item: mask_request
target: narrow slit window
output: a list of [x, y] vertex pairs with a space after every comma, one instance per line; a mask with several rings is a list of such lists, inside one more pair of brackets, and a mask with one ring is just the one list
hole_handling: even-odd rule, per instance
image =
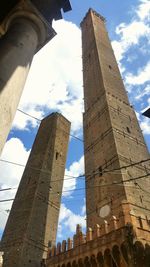
[[56, 152], [56, 161], [58, 158], [59, 154], [60, 153]]
[[143, 228], [143, 225], [141, 217], [140, 216], [138, 217], [139, 223], [140, 228]]
[[128, 128], [130, 127], [126, 127], [128, 133], [131, 133], [130, 129]]

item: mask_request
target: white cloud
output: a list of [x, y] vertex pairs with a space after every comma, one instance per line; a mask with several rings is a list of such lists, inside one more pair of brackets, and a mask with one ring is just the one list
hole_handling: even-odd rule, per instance
[[137, 14], [138, 16], [141, 20], [150, 19], [150, 1], [148, 0], [141, 0], [140, 3], [141, 3], [137, 11]]
[[[129, 23], [122, 23], [116, 27], [116, 33], [118, 36], [118, 40], [116, 41], [117, 40], [112, 41], [112, 45], [117, 59], [122, 72], [126, 71], [125, 70], [125, 66], [122, 66], [121, 62], [131, 47], [139, 45], [141, 38], [145, 38], [145, 39], [148, 44], [150, 37], [150, 29], [148, 21], [149, 17], [150, 2], [147, 0], [143, 0], [139, 2], [139, 5], [136, 10], [133, 11], [133, 18], [131, 22]], [[148, 47], [147, 50], [149, 50]], [[139, 48], [140, 50], [140, 45]]]
[[142, 119], [142, 121], [140, 123], [141, 128], [143, 132], [143, 134], [147, 135], [150, 134], [150, 119], [145, 117], [146, 118]]
[[[148, 85], [142, 90], [140, 90], [140, 93], [136, 96], [135, 97], [136, 101], [137, 100], [143, 99], [141, 98], [145, 96], [145, 95], [150, 96], [150, 85]], [[149, 99], [148, 100], [149, 102]]]
[[135, 111], [136, 116], [139, 122], [141, 120], [140, 117], [140, 113], [136, 112]]
[[[11, 138], [11, 139], [7, 141], [1, 156], [1, 159], [13, 162], [16, 162], [20, 164], [25, 165], [29, 155], [29, 150], [28, 152], [20, 139], [16, 138]], [[14, 186], [18, 185], [18, 181], [19, 182], [23, 172], [24, 168], [22, 167], [11, 164], [6, 163], [1, 161], [0, 164], [1, 174], [0, 183], [5, 185], [6, 186]]]
[[[127, 23], [122, 23], [116, 27], [117, 40], [113, 40], [112, 44], [116, 57], [118, 61], [121, 72], [123, 74], [126, 88], [129, 94], [129, 97], [133, 104], [139, 110], [143, 109], [148, 103], [149, 99], [148, 97], [150, 93], [149, 85], [150, 77], [150, 61], [147, 60], [149, 52], [150, 36], [150, 0], [139, 0], [137, 5], [134, 6], [134, 9], [132, 9], [132, 16], [131, 20]], [[149, 121], [141, 117], [140, 125], [142, 128], [144, 134], [149, 134]], [[129, 65], [130, 69], [130, 73], [127, 69], [125, 62]]]
[[133, 21], [129, 24], [127, 24], [123, 23], [119, 25], [116, 29], [116, 33], [120, 35], [121, 36], [121, 40], [124, 45], [124, 48], [128, 49], [131, 45], [135, 45], [138, 44], [139, 40], [142, 36], [146, 36], [148, 37], [150, 33], [148, 25], [141, 21], [135, 21], [137, 20]]
[[127, 72], [126, 79], [126, 83], [134, 85], [140, 85], [150, 81], [150, 62], [148, 62], [146, 66], [145, 65], [143, 69], [140, 68], [137, 73], [137, 75], [132, 74], [128, 74]]
[[35, 117], [35, 118], [30, 117], [24, 114], [18, 110], [17, 110], [13, 124], [13, 129], [26, 130], [28, 131], [29, 129], [29, 125], [34, 128], [38, 126], [39, 126], [39, 121], [34, 118], [40, 119], [42, 119], [44, 115], [44, 112], [43, 112], [39, 110], [37, 110], [32, 107], [27, 110], [30, 115], [34, 117]]
[[[53, 26], [58, 34], [42, 49], [35, 55], [23, 93], [20, 103], [19, 108], [36, 117], [41, 119], [46, 111], [46, 113], [56, 110], [60, 112], [72, 122], [72, 131], [78, 131], [81, 129], [82, 121], [83, 102], [82, 77], [81, 44], [81, 31], [74, 23], [63, 20], [55, 22]], [[15, 128], [24, 129], [24, 128], [28, 129], [29, 124], [33, 127], [37, 127], [37, 121], [31, 118], [17, 112], [13, 125]]]
[[74, 213], [63, 204], [61, 206], [59, 220], [59, 226], [58, 230], [59, 228], [58, 236], [61, 237], [62, 224], [63, 225], [65, 225], [68, 229], [70, 232], [75, 233], [76, 229], [76, 225], [80, 223], [80, 224], [83, 228], [84, 230], [86, 226], [86, 223], [85, 216], [79, 215], [81, 214], [76, 214]]
[[[140, 113], [136, 112], [136, 115], [138, 120], [143, 133], [143, 134], [148, 135], [150, 134], [150, 119], [141, 115]], [[145, 108], [142, 112], [141, 110], [141, 113], [144, 112]]]
[[[30, 151], [27, 151], [20, 139], [16, 138], [12, 138], [8, 141], [7, 141], [1, 157], [1, 159], [22, 164], [23, 165], [25, 165], [27, 161]], [[18, 166], [13, 164], [9, 164], [5, 162], [0, 161], [0, 168], [1, 172], [0, 183], [0, 188], [14, 188], [18, 187], [19, 182], [22, 176], [24, 169], [24, 167]], [[83, 155], [79, 160], [72, 163], [65, 173], [70, 176], [73, 176], [78, 177], [79, 175], [84, 173], [84, 160]], [[0, 215], [1, 213], [0, 220], [0, 229], [3, 229], [5, 225], [8, 215], [6, 211], [10, 209], [11, 207], [12, 202], [2, 202], [4, 203], [0, 203]], [[64, 191], [73, 190], [77, 187], [76, 186], [77, 179], [67, 179], [67, 177], [65, 177], [64, 185], [63, 189]], [[10, 199], [14, 198], [16, 193], [16, 189], [12, 190], [0, 192], [0, 199]], [[68, 192], [64, 192], [63, 196], [69, 196], [74, 192], [72, 191]], [[80, 216], [75, 215], [74, 218], [75, 222], [77, 222], [77, 217], [80, 221]], [[68, 225], [70, 221], [70, 220], [69, 214], [67, 215]], [[61, 219], [63, 219], [63, 213], [61, 213]], [[64, 211], [68, 212], [70, 211], [66, 210]], [[67, 222], [64, 223], [67, 224]]]
[[[25, 165], [27, 161], [29, 155], [29, 151], [27, 151], [20, 139], [16, 138], [12, 138], [8, 141], [7, 141], [1, 156], [1, 159], [22, 164], [23, 165]], [[15, 188], [17, 187], [23, 173], [24, 169], [24, 167], [18, 166], [4, 162], [0, 161], [0, 169], [1, 173], [0, 182], [0, 188], [4, 189], [5, 188]], [[0, 219], [0, 229], [3, 229], [5, 225], [8, 215], [9, 214], [5, 211], [10, 209], [11, 207], [12, 202], [4, 202], [0, 203], [0, 213], [1, 211]], [[0, 199], [10, 199], [14, 198], [16, 193], [16, 188], [15, 190], [3, 191], [0, 192]]]
[[[79, 161], [73, 162], [69, 168], [69, 169], [66, 169], [65, 173], [66, 175], [71, 176], [71, 177], [68, 177], [68, 180], [66, 176], [64, 181], [64, 186], [63, 186], [63, 196], [66, 196], [67, 197], [67, 196], [70, 196], [73, 193], [73, 190], [76, 188], [76, 183], [77, 183], [77, 180], [78, 178], [74, 179], [71, 178], [73, 176], [73, 177], [78, 177], [79, 175], [82, 175], [84, 173], [84, 157], [82, 156]], [[68, 190], [71, 190], [71, 191], [68, 191]], [[71, 178], [70, 180], [69, 178]], [[68, 191], [68, 192], [67, 191]]]

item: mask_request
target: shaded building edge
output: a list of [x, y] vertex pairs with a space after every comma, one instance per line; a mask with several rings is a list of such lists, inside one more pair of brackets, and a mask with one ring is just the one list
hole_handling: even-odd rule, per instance
[[145, 108], [147, 109], [141, 114], [144, 115], [146, 117], [150, 118], [150, 107], [149, 108]]
[[0, 36], [3, 36], [7, 31], [12, 20], [16, 19], [18, 17], [25, 17], [32, 21], [33, 20], [34, 21], [35, 20], [34, 16], [38, 17], [43, 23], [45, 26], [47, 34], [46, 38], [39, 44], [38, 50], [56, 35], [55, 31], [52, 27], [52, 20], [58, 20], [63, 18], [62, 13], [62, 9], [64, 11], [63, 12], [67, 12], [71, 10], [71, 5], [69, 0], [61, 0], [63, 1], [55, 0], [30, 0], [26, 1], [20, 0], [12, 0], [8, 2], [9, 1], [2, 0], [0, 4]]
[[[52, 39], [56, 34], [56, 33], [52, 26], [52, 20], [62, 19], [62, 11], [66, 12], [71, 10], [70, 0], [12, 0], [8, 1], [2, 0], [0, 2], [0, 63], [1, 67], [0, 72], [0, 111], [1, 115], [0, 132], [0, 154], [1, 154], [11, 128], [12, 122], [14, 118], [19, 101], [23, 90], [33, 57], [37, 51], [38, 51]], [[9, 99], [11, 95], [13, 99]]]

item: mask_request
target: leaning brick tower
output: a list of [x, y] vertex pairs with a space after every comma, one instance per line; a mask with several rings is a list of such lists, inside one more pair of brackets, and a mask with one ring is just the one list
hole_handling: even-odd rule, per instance
[[0, 250], [4, 252], [4, 257], [3, 267], [40, 267], [42, 259], [46, 257], [48, 248], [55, 244], [56, 238], [62, 190], [66, 159], [70, 128], [70, 122], [59, 113], [52, 113], [52, 114], [43, 119], [42, 121], [32, 148], [31, 152], [18, 189], [2, 238], [0, 246]]
[[87, 230], [86, 234], [83, 233], [80, 225], [78, 225], [73, 240], [69, 238], [61, 243], [59, 243], [48, 252], [47, 267], [150, 267], [150, 166], [149, 164], [150, 160], [149, 153], [147, 148], [133, 108], [129, 102], [118, 67], [105, 26], [105, 19], [94, 11], [90, 9], [81, 24], [82, 32], [84, 96], [85, 110], [84, 116], [85, 166], [87, 225]]
[[[149, 153], [147, 148], [133, 108], [130, 104], [124, 86], [105, 26], [105, 19], [94, 11], [90, 10], [81, 25], [82, 29], [83, 59], [84, 98], [85, 105], [84, 122], [85, 156], [86, 186], [87, 227], [93, 227], [97, 222], [100, 226], [106, 220], [114, 216], [123, 221], [135, 224], [147, 224], [150, 219], [150, 208], [149, 204], [150, 198], [150, 180], [148, 175], [150, 171], [149, 158]], [[126, 168], [124, 166], [131, 166]]]

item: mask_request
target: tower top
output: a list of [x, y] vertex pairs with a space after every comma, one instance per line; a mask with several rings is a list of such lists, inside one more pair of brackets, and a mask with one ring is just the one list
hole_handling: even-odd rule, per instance
[[98, 17], [104, 22], [106, 22], [106, 19], [101, 15], [91, 8], [89, 8], [89, 9], [82, 21], [81, 21], [80, 25], [81, 27], [83, 23], [89, 15], [93, 15], [92, 14]]
[[41, 121], [47, 121], [49, 117], [50, 117], [54, 116], [52, 117], [57, 116], [62, 117], [62, 118], [68, 122], [69, 122], [70, 125], [70, 121], [60, 113], [58, 112], [54, 112], [50, 114], [43, 118]]

